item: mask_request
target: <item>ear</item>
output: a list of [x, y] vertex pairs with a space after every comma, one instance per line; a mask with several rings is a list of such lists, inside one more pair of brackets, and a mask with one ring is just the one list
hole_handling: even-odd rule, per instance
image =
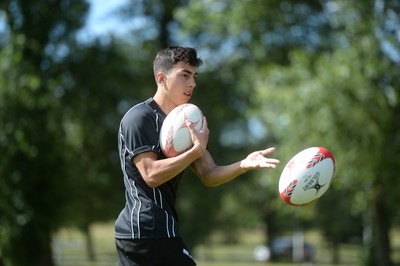
[[166, 81], [166, 74], [162, 72], [158, 72], [156, 75], [156, 78], [155, 76], [157, 84], [162, 85], [164, 85]]

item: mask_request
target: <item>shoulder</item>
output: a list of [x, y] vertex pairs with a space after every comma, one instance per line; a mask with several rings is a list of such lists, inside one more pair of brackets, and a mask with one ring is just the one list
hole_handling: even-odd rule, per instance
[[153, 129], [158, 132], [166, 116], [161, 110], [152, 98], [151, 98], [134, 106], [128, 110], [122, 119], [120, 125], [120, 129], [124, 132], [132, 130], [137, 131], [145, 130], [147, 132]]
[[149, 118], [155, 117], [156, 115], [155, 111], [153, 109], [149, 104], [149, 100], [139, 103], [132, 107], [127, 111], [122, 119], [121, 123], [126, 123], [139, 122]]

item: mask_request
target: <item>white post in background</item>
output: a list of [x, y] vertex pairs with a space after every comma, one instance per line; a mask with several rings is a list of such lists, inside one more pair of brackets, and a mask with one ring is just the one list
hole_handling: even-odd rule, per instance
[[293, 262], [296, 263], [300, 263], [304, 261], [304, 234], [303, 230], [297, 230], [293, 235], [292, 239], [292, 243], [293, 249], [292, 254]]

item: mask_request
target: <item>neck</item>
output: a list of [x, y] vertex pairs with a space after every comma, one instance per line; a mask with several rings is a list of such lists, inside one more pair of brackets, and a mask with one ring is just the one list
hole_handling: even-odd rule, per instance
[[164, 95], [163, 96], [159, 89], [153, 97], [154, 100], [164, 113], [168, 115], [176, 106], [177, 105], [173, 102], [169, 100], [169, 98]]

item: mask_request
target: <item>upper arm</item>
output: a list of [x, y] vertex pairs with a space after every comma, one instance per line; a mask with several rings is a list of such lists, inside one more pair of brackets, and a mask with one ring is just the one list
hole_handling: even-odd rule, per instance
[[151, 183], [151, 171], [152, 165], [158, 158], [157, 154], [153, 152], [149, 151], [151, 152], [145, 152], [135, 155], [132, 159], [133, 162], [143, 178], [146, 183]]
[[145, 152], [137, 154], [133, 158], [133, 162], [140, 173], [144, 181], [151, 187], [156, 187], [164, 183], [177, 176], [181, 173], [197, 158], [198, 151], [192, 149], [188, 151], [175, 157], [167, 158], [163, 159], [159, 159], [156, 153], [152, 152]]

